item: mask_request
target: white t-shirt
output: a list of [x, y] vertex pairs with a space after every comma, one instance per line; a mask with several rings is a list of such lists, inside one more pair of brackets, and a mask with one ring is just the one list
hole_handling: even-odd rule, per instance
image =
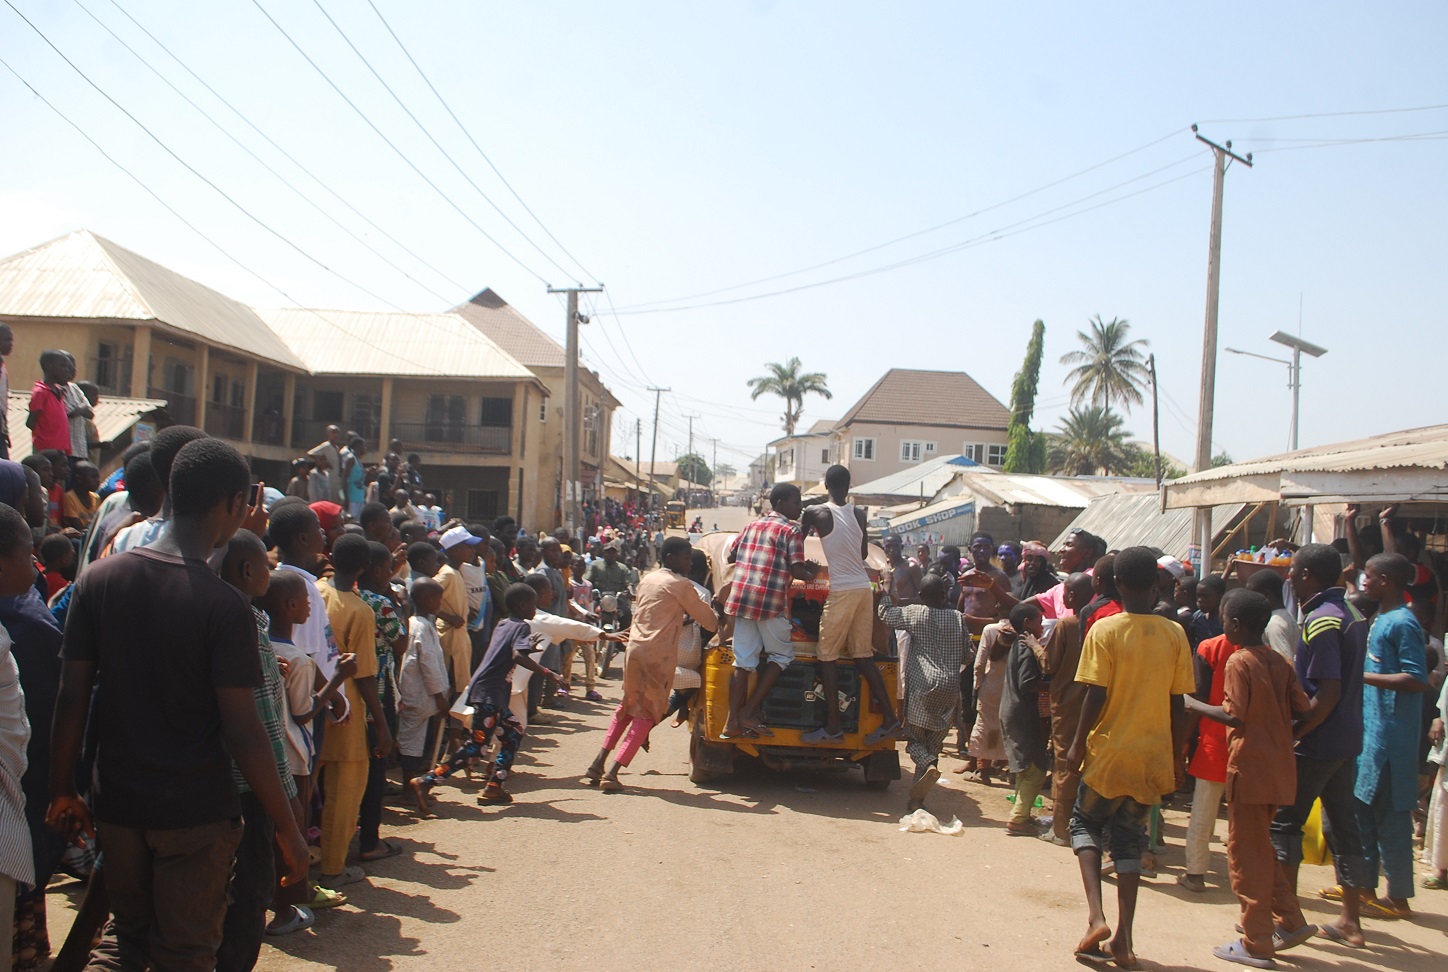
[[278, 658], [286, 661], [288, 665], [284, 683], [289, 709], [286, 720], [287, 753], [290, 773], [294, 776], [305, 776], [311, 773], [314, 748], [310, 728], [298, 722], [294, 716], [311, 711], [317, 667], [310, 656], [294, 643], [277, 640], [273, 636], [271, 643]]
[[307, 622], [293, 627], [293, 643], [311, 657], [323, 679], [329, 681], [336, 670], [337, 658], [341, 656], [330, 626], [325, 601], [316, 585], [316, 578], [308, 572], [292, 565], [282, 564], [277, 569], [291, 571], [300, 575], [307, 583], [310, 612]]
[[1300, 628], [1290, 612], [1284, 608], [1273, 611], [1265, 631], [1265, 642], [1289, 662], [1294, 662], [1300, 639]]

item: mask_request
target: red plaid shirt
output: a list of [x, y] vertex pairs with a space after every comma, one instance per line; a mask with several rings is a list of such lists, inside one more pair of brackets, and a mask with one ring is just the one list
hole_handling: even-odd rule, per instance
[[749, 524], [734, 541], [735, 562], [730, 594], [724, 610], [732, 616], [759, 620], [783, 615], [787, 610], [789, 586], [792, 580], [790, 565], [804, 562], [804, 539], [799, 526], [778, 513], [772, 512], [764, 517]]

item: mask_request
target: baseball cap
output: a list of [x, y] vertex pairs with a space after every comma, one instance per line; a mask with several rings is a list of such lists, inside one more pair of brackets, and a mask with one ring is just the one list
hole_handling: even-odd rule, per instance
[[444, 549], [450, 549], [460, 544], [476, 545], [482, 543], [482, 538], [474, 535], [464, 526], [455, 526], [442, 534], [439, 541]]
[[1157, 562], [1159, 567], [1166, 570], [1175, 578], [1179, 580], [1186, 576], [1186, 568], [1180, 560], [1170, 555], [1162, 555]]

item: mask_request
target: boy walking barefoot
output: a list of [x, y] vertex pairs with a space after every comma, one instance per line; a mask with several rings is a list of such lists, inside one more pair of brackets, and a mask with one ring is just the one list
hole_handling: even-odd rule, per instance
[[1225, 638], [1237, 649], [1224, 661], [1223, 702], [1219, 707], [1188, 696], [1188, 710], [1226, 726], [1226, 791], [1229, 821], [1227, 850], [1232, 887], [1241, 904], [1242, 938], [1213, 949], [1213, 954], [1226, 961], [1258, 968], [1274, 968], [1273, 954], [1305, 942], [1317, 932], [1317, 927], [1306, 922], [1284, 868], [1273, 853], [1270, 828], [1277, 807], [1295, 798], [1296, 780], [1293, 722], [1312, 707], [1290, 664], [1265, 643], [1265, 631], [1273, 610], [1265, 596], [1246, 590], [1234, 590], [1223, 598], [1220, 609]]
[[[1066, 758], [1069, 767], [1081, 767], [1081, 784], [1071, 823], [1071, 839], [1082, 877], [1089, 912], [1087, 932], [1075, 949], [1078, 959], [1089, 962], [1113, 961], [1122, 969], [1139, 968], [1134, 951], [1133, 925], [1150, 809], [1180, 784], [1186, 729], [1184, 697], [1195, 688], [1189, 647], [1182, 627], [1155, 614], [1158, 563], [1150, 547], [1130, 547], [1116, 555], [1115, 578], [1125, 612], [1097, 622], [1085, 640], [1075, 680], [1088, 686], [1077, 731]], [[1101, 858], [1108, 838], [1118, 884], [1118, 925], [1114, 937], [1104, 915], [1101, 890]], [[1110, 939], [1109, 954], [1100, 947]]]

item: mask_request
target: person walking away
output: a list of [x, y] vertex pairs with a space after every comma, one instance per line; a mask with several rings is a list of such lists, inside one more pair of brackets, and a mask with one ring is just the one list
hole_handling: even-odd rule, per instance
[[896, 605], [888, 595], [878, 608], [879, 618], [892, 629], [909, 634], [911, 650], [902, 663], [907, 688], [904, 708], [908, 739], [906, 750], [916, 767], [907, 805], [907, 814], [925, 807], [925, 798], [939, 778], [938, 760], [951, 724], [951, 716], [959, 700], [959, 668], [970, 637], [959, 612], [947, 605], [945, 581], [937, 575], [928, 575], [918, 586], [919, 603]]
[[999, 712], [1009, 770], [1015, 774], [1015, 803], [1006, 828], [1007, 836], [1039, 837], [1041, 831], [1034, 825], [1032, 812], [1050, 764], [1039, 712], [1039, 698], [1044, 685], [1044, 648], [1038, 640], [1043, 634], [1043, 615], [1038, 605], [1022, 602], [1011, 609], [1009, 620], [1015, 634], [1006, 658], [1004, 687]]
[[1226, 771], [1229, 824], [1227, 850], [1232, 887], [1241, 905], [1241, 938], [1213, 949], [1213, 955], [1226, 961], [1258, 968], [1274, 968], [1273, 955], [1309, 940], [1318, 930], [1306, 921], [1283, 867], [1272, 851], [1270, 827], [1277, 805], [1295, 798], [1294, 719], [1306, 715], [1311, 705], [1290, 664], [1265, 643], [1265, 630], [1273, 611], [1267, 598], [1248, 589], [1228, 593], [1220, 604], [1224, 635], [1233, 650], [1226, 655], [1222, 705], [1206, 704], [1191, 696], [1185, 701], [1189, 711], [1226, 726]]
[[[1089, 910], [1088, 931], [1075, 948], [1078, 958], [1099, 963], [1108, 957], [1101, 947], [1109, 939], [1109, 957], [1121, 968], [1136, 968], [1133, 928], [1150, 809], [1181, 783], [1181, 757], [1185, 748], [1186, 721], [1183, 697], [1195, 689], [1189, 647], [1181, 626], [1155, 615], [1157, 557], [1148, 547], [1129, 547], [1115, 556], [1115, 580], [1126, 611], [1097, 624], [1085, 641], [1076, 678], [1087, 686], [1080, 723], [1067, 758], [1069, 765], [1081, 768], [1082, 781], [1071, 823], [1072, 845], [1077, 857]], [[1108, 838], [1118, 883], [1118, 923], [1114, 937], [1105, 919], [1101, 893], [1101, 859]]]
[[[621, 792], [624, 788], [618, 778], [621, 769], [628, 766], [639, 748], [647, 741], [649, 732], [664, 716], [678, 658], [678, 646], [685, 616], [690, 617], [710, 636], [721, 624], [711, 605], [687, 576], [691, 566], [692, 546], [686, 538], [672, 537], [665, 540], [662, 566], [640, 581], [624, 666], [623, 697], [611, 719], [600, 751], [584, 774], [584, 781], [606, 792]], [[605, 772], [606, 759], [618, 747], [612, 766]]]
[[[1428, 690], [1425, 633], [1405, 601], [1405, 591], [1416, 575], [1412, 564], [1402, 554], [1384, 553], [1367, 560], [1363, 592], [1379, 607], [1369, 630], [1363, 681], [1364, 748], [1358, 758], [1355, 791], [1358, 819], [1369, 879], [1362, 909], [1370, 915], [1411, 917], [1410, 900], [1414, 891], [1412, 812], [1417, 803], [1418, 748], [1423, 694]], [[1376, 896], [1379, 861], [1388, 883], [1386, 900]]]
[[[799, 488], [791, 484], [777, 484], [770, 493], [771, 513], [749, 524], [735, 539], [726, 558], [734, 567], [723, 611], [734, 618], [733, 640], [734, 668], [730, 682], [728, 716], [722, 738], [756, 738], [773, 733], [760, 722], [758, 709], [794, 656], [788, 607], [789, 587], [793, 579], [808, 580], [818, 575], [820, 565], [805, 561], [803, 535], [795, 522], [803, 512]], [[749, 684], [751, 672], [759, 675], [752, 691]]]
[[1325, 544], [1306, 544], [1293, 555], [1288, 578], [1302, 612], [1302, 638], [1294, 662], [1299, 681], [1312, 701], [1311, 711], [1296, 727], [1296, 793], [1293, 803], [1279, 808], [1271, 825], [1273, 846], [1295, 894], [1302, 856], [1302, 833], [1314, 803], [1321, 799], [1325, 831], [1329, 831], [1342, 910], [1338, 921], [1320, 927], [1322, 937], [1361, 948], [1364, 942], [1360, 924], [1360, 890], [1370, 886], [1359, 830], [1355, 799], [1356, 761], [1363, 744], [1363, 671], [1368, 625], [1347, 600], [1340, 580], [1344, 569], [1338, 551]]
[[1239, 647], [1224, 635], [1203, 639], [1194, 652], [1196, 687], [1193, 698], [1199, 705], [1188, 703], [1189, 723], [1197, 722], [1197, 747], [1187, 769], [1195, 781], [1190, 815], [1185, 842], [1186, 872], [1178, 878], [1177, 884], [1192, 893], [1206, 892], [1205, 879], [1210, 866], [1210, 846], [1228, 778], [1226, 722], [1213, 719], [1201, 719], [1201, 706], [1221, 707], [1224, 700], [1227, 661]]
[[1079, 768], [1068, 763], [1067, 754], [1076, 732], [1087, 687], [1075, 680], [1083, 645], [1083, 638], [1078, 611], [1088, 603], [1092, 595], [1092, 577], [1084, 573], [1070, 574], [1064, 584], [1063, 606], [1070, 612], [1056, 621], [1045, 641], [1047, 668], [1050, 675], [1051, 728], [1054, 765], [1052, 777], [1053, 809], [1052, 832], [1041, 836], [1060, 846], [1070, 846], [1070, 821], [1080, 782]]
[[105, 743], [96, 754], [95, 816], [116, 940], [115, 967], [207, 971], [215, 969], [235, 851], [242, 835], [241, 808], [231, 770], [233, 759], [275, 828], [287, 864], [287, 885], [306, 880], [308, 854], [278, 774], [273, 750], [258, 716], [253, 691], [261, 682], [256, 621], [244, 595], [208, 569], [206, 557], [229, 541], [247, 515], [251, 478], [246, 460], [230, 446], [213, 438], [189, 442], [176, 456], [170, 473], [171, 526], [155, 544], [96, 562], [78, 579], [68, 612], [63, 651], [65, 662], [54, 724], [49, 825], [71, 841], [93, 831], [90, 806], [76, 792], [76, 769], [90, 711]]
[[873, 625], [875, 616], [873, 586], [865, 561], [868, 551], [865, 512], [847, 501], [850, 484], [850, 470], [839, 464], [829, 467], [824, 478], [829, 500], [806, 510], [801, 520], [805, 537], [812, 531], [819, 535], [828, 567], [830, 588], [823, 605], [816, 654], [825, 702], [825, 725], [800, 737], [805, 743], [837, 743], [843, 741], [838, 700], [838, 659], [848, 657], [868, 684], [872, 702], [883, 710], [882, 725], [864, 737], [864, 744], [869, 747], [900, 735], [903, 729], [894, 706], [894, 701], [874, 660]]

